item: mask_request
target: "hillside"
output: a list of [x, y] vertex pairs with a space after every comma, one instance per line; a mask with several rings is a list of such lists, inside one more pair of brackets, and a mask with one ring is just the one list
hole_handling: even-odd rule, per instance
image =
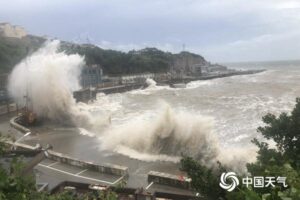
[[25, 58], [28, 53], [36, 51], [44, 42], [46, 40], [40, 37], [38, 37], [29, 35], [21, 38], [11, 37], [6, 37], [0, 36], [0, 73], [9, 73], [13, 67], [23, 59]]
[[148, 48], [137, 51], [131, 51], [127, 53], [111, 50], [105, 50], [93, 45], [80, 45], [68, 43], [62, 43], [61, 49], [68, 53], [77, 53], [85, 56], [86, 64], [99, 64], [103, 67], [104, 73], [112, 75], [125, 74], [135, 73], [150, 72], [166, 72], [169, 70], [172, 63], [172, 54], [161, 51], [155, 48]]
[[147, 48], [139, 50], [133, 50], [126, 53], [118, 51], [112, 50], [105, 50], [93, 45], [87, 44], [80, 45], [71, 43], [63, 42], [61, 46], [61, 50], [63, 50], [67, 53], [77, 53], [85, 56], [86, 64], [100, 64], [103, 68], [105, 74], [115, 75], [135, 73], [151, 72], [156, 73], [164, 72], [168, 72], [172, 69], [178, 71], [184, 71], [191, 66], [195, 64], [200, 64], [204, 65], [208, 63], [202, 56], [188, 52], [182, 52], [177, 54], [173, 54], [169, 52], [165, 52], [160, 50], [156, 48]]
[[[64, 51], [68, 54], [77, 53], [84, 56], [87, 64], [100, 64], [103, 68], [105, 74], [112, 75], [117, 75], [135, 73], [151, 72], [156, 73], [163, 72], [167, 72], [171, 69], [179, 70], [180, 71], [188, 65], [189, 66], [194, 64], [207, 63], [203, 57], [199, 55], [186, 52], [182, 52], [178, 54], [174, 54], [167, 52], [165, 52], [155, 48], [146, 48], [138, 51], [134, 50], [128, 52], [128, 53], [112, 50], [105, 50], [94, 45], [88, 44], [76, 44], [68, 42], [62, 42], [60, 51]], [[12, 68], [30, 53], [38, 49], [45, 41], [45, 38], [29, 35], [22, 38], [12, 38], [0, 36], [0, 73], [6, 73], [10, 72]]]

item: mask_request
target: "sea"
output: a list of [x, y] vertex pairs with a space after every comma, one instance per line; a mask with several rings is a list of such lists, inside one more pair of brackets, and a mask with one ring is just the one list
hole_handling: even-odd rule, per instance
[[213, 166], [218, 160], [239, 170], [245, 170], [245, 163], [255, 161], [257, 149], [251, 141], [255, 137], [262, 141], [267, 141], [274, 146], [273, 142], [265, 139], [256, 129], [260, 126], [265, 126], [262, 120], [263, 115], [271, 113], [277, 116], [284, 112], [290, 113], [295, 105], [296, 98], [300, 96], [300, 61], [279, 61], [272, 62], [224, 63], [230, 68], [239, 70], [256, 69], [265, 69], [264, 72], [248, 75], [241, 75], [215, 79], [194, 81], [187, 84], [186, 88], [174, 88], [164, 85], [160, 85], [150, 80], [148, 87], [122, 93], [108, 94], [98, 94], [96, 100], [87, 104], [82, 103], [78, 105], [80, 109], [91, 114], [94, 119], [94, 127], [81, 127], [71, 128], [54, 125], [36, 129], [41, 133], [29, 139], [26, 143], [51, 143], [55, 150], [78, 158], [127, 166], [131, 169], [131, 173], [143, 176], [150, 170], [178, 173], [180, 159], [182, 155], [191, 156], [200, 162], [208, 166]]

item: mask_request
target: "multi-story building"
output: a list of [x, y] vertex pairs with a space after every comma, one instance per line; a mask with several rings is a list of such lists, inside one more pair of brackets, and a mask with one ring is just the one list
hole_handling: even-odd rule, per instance
[[209, 69], [210, 65], [209, 63], [204, 63], [206, 64], [196, 64], [191, 67], [191, 71], [193, 75], [199, 76], [204, 75], [208, 73], [209, 73]]
[[214, 64], [210, 66], [209, 69], [210, 72], [222, 72], [228, 70], [226, 66], [223, 66], [218, 64]]
[[9, 37], [20, 38], [27, 36], [27, 34], [24, 28], [23, 28], [19, 26], [14, 26], [8, 23], [0, 23], [0, 35], [5, 37]]
[[217, 64], [212, 64], [208, 62], [204, 64], [196, 64], [191, 67], [191, 71], [193, 75], [199, 76], [214, 73], [219, 73], [224, 72], [228, 70], [226, 66], [224, 66]]
[[84, 88], [93, 87], [97, 87], [102, 81], [103, 71], [101, 66], [99, 65], [86, 65], [88, 66], [84, 66], [83, 70], [82, 68], [81, 79], [81, 86]]

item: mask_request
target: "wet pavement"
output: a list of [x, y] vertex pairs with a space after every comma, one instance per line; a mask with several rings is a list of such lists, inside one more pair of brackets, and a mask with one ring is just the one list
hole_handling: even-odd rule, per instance
[[[159, 191], [176, 193], [181, 194], [191, 194], [190, 191], [180, 189], [156, 184], [147, 183], [147, 175], [149, 171], [157, 171], [179, 175], [183, 175], [183, 173], [179, 171], [179, 165], [171, 162], [164, 162], [160, 161], [154, 162], [147, 162], [134, 159], [113, 152], [101, 151], [98, 142], [95, 138], [86, 136], [79, 134], [78, 128], [67, 127], [63, 127], [55, 124], [45, 125], [31, 128], [32, 134], [22, 139], [23, 143], [35, 146], [38, 143], [44, 147], [48, 144], [53, 145], [53, 150], [85, 161], [91, 161], [96, 164], [102, 164], [107, 163], [125, 166], [129, 168], [129, 178], [91, 171], [83, 168], [76, 167], [46, 159], [35, 167], [38, 182], [48, 182], [50, 189], [62, 181], [71, 181], [87, 183], [92, 183], [106, 185], [116, 185], [122, 181], [126, 181], [126, 187], [136, 188], [141, 187], [148, 188], [149, 191]], [[13, 113], [5, 116], [0, 116], [0, 130], [2, 134], [12, 136], [15, 138], [19, 138], [23, 136], [21, 133], [10, 127], [9, 120], [17, 113]]]

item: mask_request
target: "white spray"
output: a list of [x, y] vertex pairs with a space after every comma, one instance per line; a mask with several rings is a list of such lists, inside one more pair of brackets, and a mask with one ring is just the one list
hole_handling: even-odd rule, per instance
[[146, 85], [147, 83], [148, 87], [156, 87], [157, 83], [152, 79], [148, 78], [146, 80]]
[[133, 158], [149, 161], [161, 160], [170, 161], [178, 161], [182, 153], [183, 154], [191, 156], [199, 160], [204, 163], [209, 163], [214, 162], [218, 154], [218, 143], [213, 132], [213, 119], [199, 115], [194, 115], [183, 112], [175, 114], [169, 105], [164, 105], [161, 114], [159, 114], [158, 118], [151, 121], [147, 121], [140, 119], [133, 119], [123, 125], [113, 127], [105, 132], [100, 138], [102, 142], [102, 148], [112, 150], [129, 156]]
[[[214, 135], [213, 126], [213, 120], [210, 118], [184, 112], [176, 113], [166, 104], [157, 118], [149, 121], [134, 119], [123, 125], [109, 127], [100, 137], [102, 148], [111, 150], [137, 159], [149, 161], [154, 161], [161, 160], [178, 162], [182, 153], [193, 157], [200, 161], [206, 165], [211, 165], [217, 161], [225, 157], [220, 154], [218, 142]], [[72, 92], [80, 88], [79, 79], [81, 68], [84, 64], [84, 58], [78, 55], [67, 55], [62, 52], [57, 52], [59, 45], [59, 41], [47, 42], [49, 43], [16, 66], [11, 74], [8, 87], [10, 94], [19, 105], [24, 105], [25, 101], [24, 96], [28, 96], [33, 110], [38, 116], [56, 120], [69, 118], [79, 127], [85, 126], [95, 130], [95, 126], [101, 127], [104, 122], [91, 117], [88, 109], [89, 105], [76, 104]], [[157, 87], [155, 82], [149, 79], [147, 82], [149, 86], [148, 90]]]
[[68, 118], [77, 122], [88, 122], [89, 120], [88, 114], [80, 111], [76, 104], [75, 100], [72, 93], [80, 88], [79, 78], [83, 64], [84, 66], [84, 57], [77, 55], [67, 55], [63, 52], [58, 52], [59, 40], [45, 43], [45, 46], [25, 59], [14, 68], [9, 79], [8, 89], [10, 94], [19, 105], [21, 106], [25, 105], [25, 96], [28, 97], [31, 109], [40, 117], [45, 117], [50, 119], [57, 120]]
[[245, 171], [245, 163], [255, 158], [255, 150], [235, 148], [230, 147], [225, 149], [220, 147], [218, 139], [214, 130], [214, 119], [210, 117], [200, 115], [196, 113], [190, 113], [183, 111], [174, 111], [166, 102], [157, 107], [160, 109], [155, 118], [150, 119], [142, 115], [135, 117], [121, 125], [113, 125], [108, 129], [99, 137], [102, 149], [109, 150], [122, 154], [135, 159], [146, 161], [164, 161], [179, 162], [182, 155], [190, 156], [197, 160], [202, 164], [209, 167], [217, 166], [217, 160], [238, 172]]

